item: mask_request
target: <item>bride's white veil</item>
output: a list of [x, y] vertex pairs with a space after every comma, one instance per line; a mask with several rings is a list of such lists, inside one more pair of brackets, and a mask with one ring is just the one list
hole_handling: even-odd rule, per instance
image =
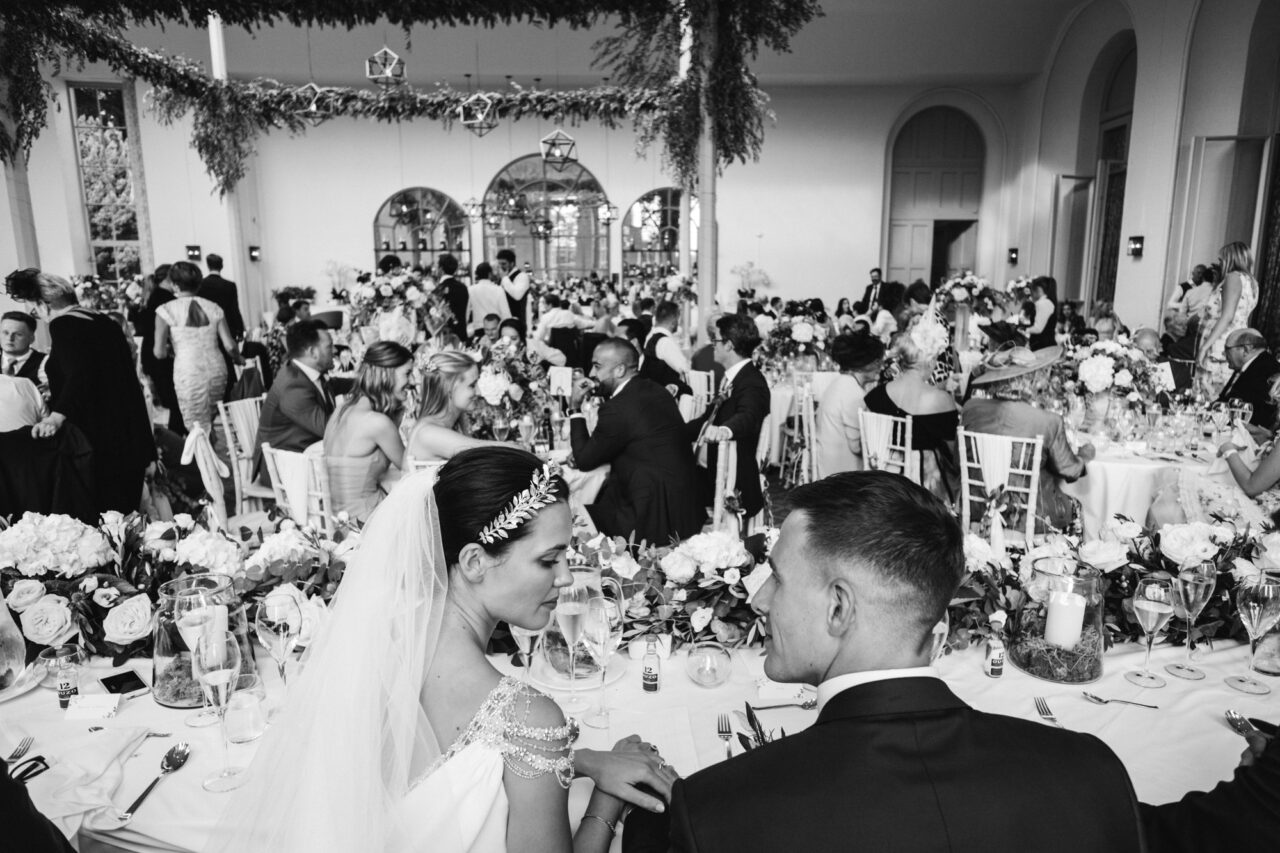
[[398, 834], [398, 807], [414, 777], [425, 771], [441, 752], [423, 711], [420, 694], [437, 645], [447, 585], [447, 573], [433, 491], [435, 471], [421, 471], [403, 479], [372, 514], [341, 583], [330, 619], [306, 656], [303, 672], [290, 685], [286, 706], [265, 735], [243, 786], [233, 794], [205, 849], [211, 853], [343, 851], [384, 851]]

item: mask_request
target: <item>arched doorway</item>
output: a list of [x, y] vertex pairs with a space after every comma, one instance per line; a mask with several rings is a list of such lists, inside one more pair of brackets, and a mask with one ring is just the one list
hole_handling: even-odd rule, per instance
[[470, 229], [466, 212], [455, 200], [440, 191], [424, 187], [412, 187], [398, 191], [388, 198], [379, 209], [374, 219], [374, 263], [389, 254], [397, 256], [405, 265], [429, 268], [434, 264], [437, 254], [450, 253], [458, 258], [462, 270], [470, 271]]
[[983, 175], [986, 147], [980, 129], [966, 113], [953, 107], [934, 106], [917, 113], [902, 128], [893, 146], [888, 252], [886, 279], [905, 282], [922, 279], [932, 283], [963, 270], [977, 266], [978, 224], [982, 201]]
[[1130, 32], [1122, 54], [1112, 67], [1102, 100], [1098, 128], [1097, 165], [1098, 197], [1100, 201], [1097, 242], [1098, 251], [1093, 271], [1094, 286], [1090, 301], [1113, 301], [1122, 239], [1121, 233], [1137, 66], [1136, 42]]
[[[628, 208], [622, 220], [622, 241], [623, 275], [633, 277], [641, 276], [647, 267], [655, 267], [655, 274], [666, 274], [678, 267], [681, 229], [680, 214], [682, 189], [664, 186], [644, 194]], [[696, 270], [699, 223], [699, 207], [697, 198], [694, 194], [690, 199], [691, 267]]]
[[594, 271], [607, 279], [609, 268], [608, 224], [600, 221], [600, 212], [608, 205], [608, 198], [595, 176], [578, 162], [572, 162], [559, 169], [547, 165], [540, 155], [534, 154], [517, 159], [502, 169], [489, 184], [484, 196], [486, 257], [493, 260], [500, 249], [509, 248], [515, 252], [518, 264], [530, 264], [535, 278], [559, 281], [572, 277], [585, 277]]

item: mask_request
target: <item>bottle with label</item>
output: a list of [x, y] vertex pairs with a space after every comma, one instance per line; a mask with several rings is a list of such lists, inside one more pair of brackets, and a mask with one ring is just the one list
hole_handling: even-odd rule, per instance
[[998, 612], [990, 618], [991, 633], [986, 648], [984, 662], [984, 671], [987, 676], [994, 678], [1002, 677], [1005, 660], [1005, 648], [1003, 640], [1003, 632], [1005, 620], [1003, 612]]
[[68, 708], [71, 697], [78, 694], [78, 671], [70, 659], [63, 659], [57, 671], [57, 686], [59, 706], [62, 710]]
[[645, 653], [642, 660], [642, 687], [644, 692], [659, 692], [661, 685], [661, 660], [658, 653], [657, 637], [652, 635], [647, 638]]

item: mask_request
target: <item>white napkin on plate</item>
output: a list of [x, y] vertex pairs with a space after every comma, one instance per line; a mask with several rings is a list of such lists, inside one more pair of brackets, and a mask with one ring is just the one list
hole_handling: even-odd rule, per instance
[[144, 727], [110, 727], [99, 731], [60, 736], [56, 742], [46, 741], [47, 747], [38, 739], [26, 757], [43, 754], [49, 765], [49, 769], [28, 781], [26, 786], [35, 806], [58, 827], [68, 839], [75, 839], [82, 824], [102, 809], [113, 808], [113, 798], [123, 778], [123, 762], [140, 746], [148, 730]]

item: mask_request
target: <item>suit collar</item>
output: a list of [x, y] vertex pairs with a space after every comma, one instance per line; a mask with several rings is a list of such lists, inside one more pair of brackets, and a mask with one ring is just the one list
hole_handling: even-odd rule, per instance
[[969, 707], [953, 693], [941, 679], [916, 677], [883, 680], [867, 683], [850, 688], [832, 697], [826, 704], [818, 717], [817, 724], [842, 719], [895, 716], [959, 709]]

